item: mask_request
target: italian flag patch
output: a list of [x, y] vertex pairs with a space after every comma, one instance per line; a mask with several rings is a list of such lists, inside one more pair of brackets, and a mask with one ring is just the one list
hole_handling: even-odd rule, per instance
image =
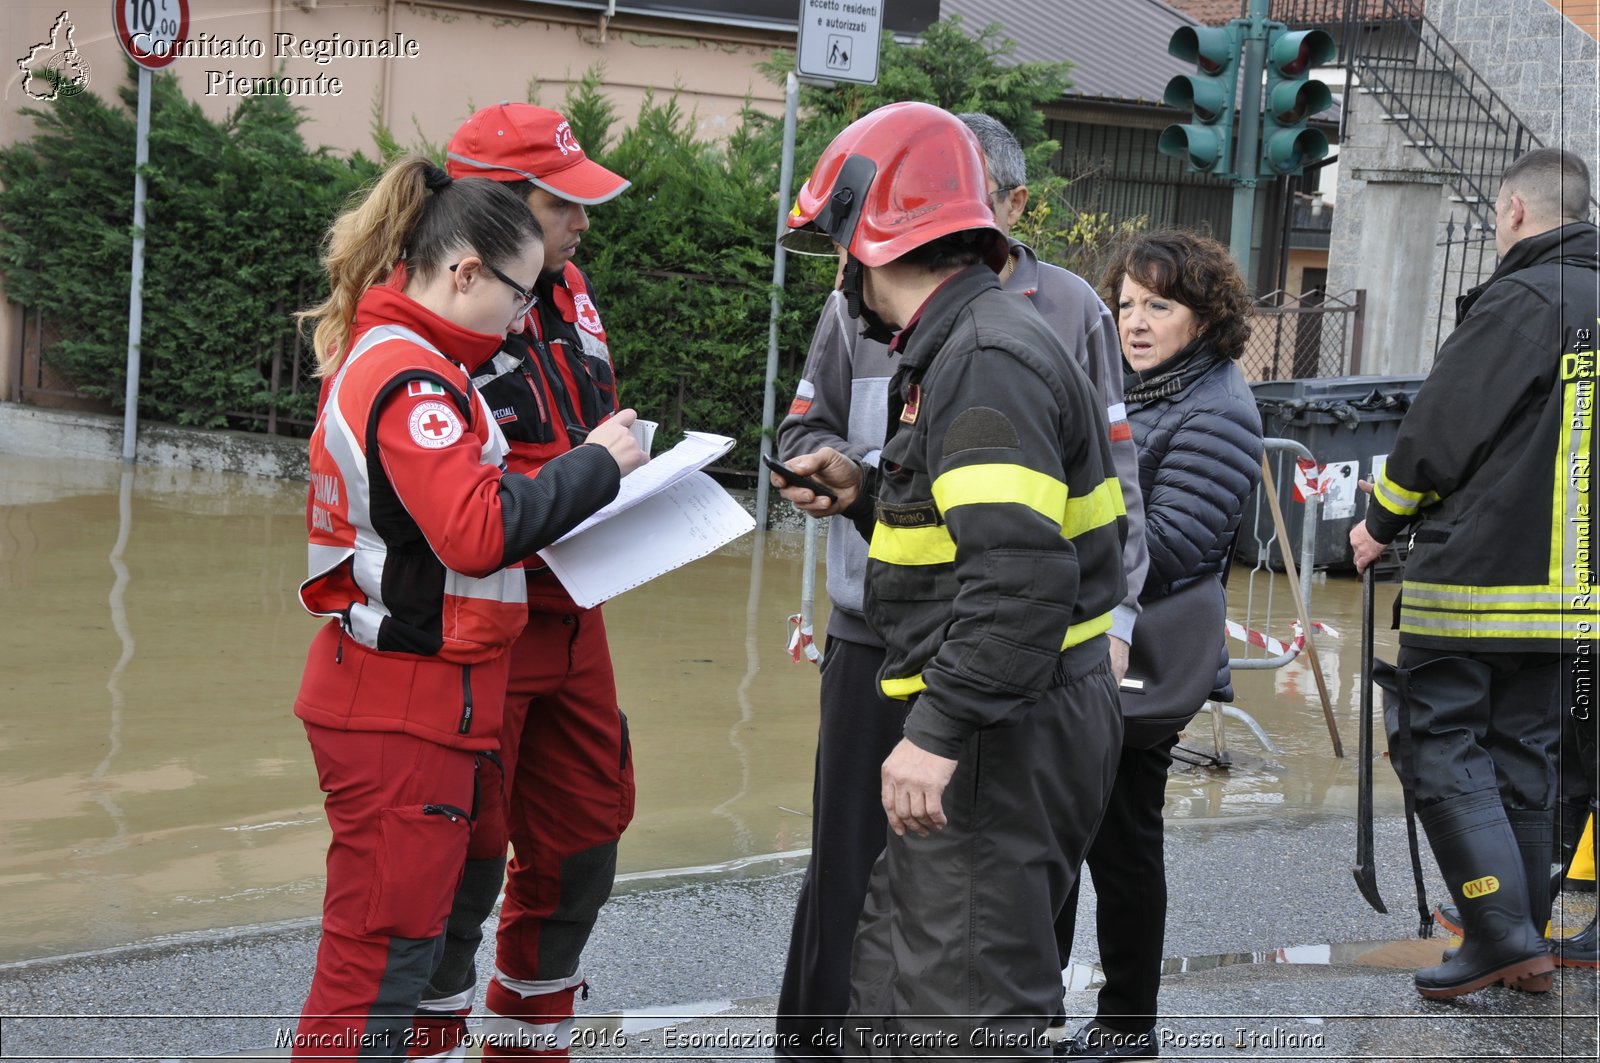
[[446, 396], [446, 389], [441, 385], [432, 381], [420, 380], [414, 380], [408, 384], [408, 396], [412, 397], [429, 396]]

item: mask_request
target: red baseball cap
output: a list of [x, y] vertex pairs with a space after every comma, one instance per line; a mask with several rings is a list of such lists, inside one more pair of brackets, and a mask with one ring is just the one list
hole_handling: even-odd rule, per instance
[[630, 187], [629, 181], [588, 158], [574, 136], [566, 118], [556, 111], [524, 103], [502, 102], [475, 112], [455, 133], [448, 144], [447, 169], [452, 178], [483, 177], [506, 182], [526, 180], [564, 199], [586, 205], [603, 204]]

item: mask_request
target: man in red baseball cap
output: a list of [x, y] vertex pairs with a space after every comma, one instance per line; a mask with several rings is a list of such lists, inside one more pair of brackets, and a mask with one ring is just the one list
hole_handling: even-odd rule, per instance
[[[536, 556], [526, 559], [529, 623], [513, 646], [498, 760], [486, 757], [479, 764], [479, 808], [461, 889], [447, 925], [445, 947], [414, 1024], [412, 1057], [463, 1059], [476, 978], [473, 960], [506, 870], [507, 839], [514, 846], [497, 933], [495, 970], [487, 990], [483, 1059], [567, 1059], [572, 1034], [574, 994], [584, 985], [580, 956], [614, 879], [617, 841], [634, 814], [634, 777], [625, 717], [621, 714], [601, 609], [580, 609]], [[526, 103], [500, 103], [473, 113], [448, 142], [448, 172], [455, 179], [483, 178], [508, 183], [525, 199], [544, 231], [546, 260], [524, 328], [471, 374], [510, 444], [508, 467], [533, 476], [548, 461], [583, 443], [588, 433], [617, 410], [614, 373], [606, 333], [587, 278], [571, 260], [590, 225], [586, 208], [610, 201], [631, 183], [587, 157], [563, 114]]]

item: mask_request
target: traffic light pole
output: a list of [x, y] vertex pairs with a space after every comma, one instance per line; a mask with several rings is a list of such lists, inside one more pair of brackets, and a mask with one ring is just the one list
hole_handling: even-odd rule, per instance
[[1269, 0], [1249, 0], [1248, 26], [1244, 27], [1241, 83], [1234, 169], [1236, 174], [1230, 234], [1230, 250], [1244, 277], [1248, 288], [1254, 290], [1252, 237], [1255, 215], [1255, 201], [1258, 179], [1256, 175], [1261, 131], [1261, 86], [1264, 73]]

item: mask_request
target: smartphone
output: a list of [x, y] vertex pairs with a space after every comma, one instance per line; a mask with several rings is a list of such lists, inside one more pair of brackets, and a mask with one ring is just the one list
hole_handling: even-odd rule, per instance
[[808, 489], [818, 496], [837, 501], [837, 495], [833, 490], [816, 481], [795, 472], [781, 462], [763, 453], [762, 459], [766, 466], [791, 485]]

